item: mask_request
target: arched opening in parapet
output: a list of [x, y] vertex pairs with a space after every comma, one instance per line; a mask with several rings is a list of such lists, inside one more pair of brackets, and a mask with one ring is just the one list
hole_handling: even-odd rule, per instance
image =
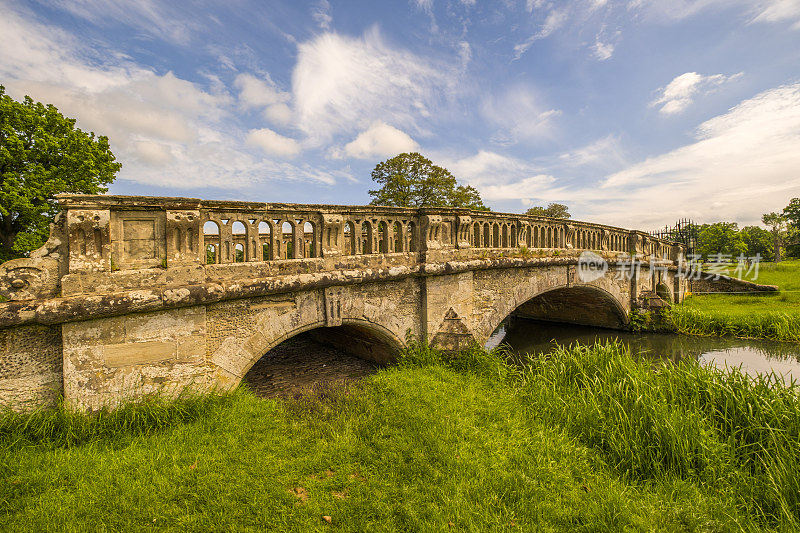
[[393, 241], [394, 245], [394, 252], [398, 253], [403, 252], [403, 248], [402, 227], [400, 222], [396, 222], [391, 226], [393, 227], [392, 236]]
[[206, 264], [216, 264], [221, 262], [220, 254], [221, 252], [220, 229], [219, 225], [213, 221], [206, 221], [203, 226], [203, 231], [206, 255]]
[[258, 230], [259, 240], [261, 244], [261, 255], [264, 262], [272, 259], [271, 241], [272, 233], [271, 224], [265, 221], [261, 221], [258, 225]]
[[294, 258], [294, 244], [293, 240], [294, 234], [294, 223], [289, 221], [284, 221], [281, 225], [281, 230], [278, 236], [280, 240], [280, 251], [282, 259], [290, 259]]
[[317, 241], [317, 233], [315, 224], [309, 220], [303, 223], [303, 244], [304, 248], [302, 257], [311, 258], [318, 257], [317, 248], [318, 248]]
[[358, 321], [354, 321], [333, 327], [303, 328], [281, 339], [253, 364], [241, 381], [258, 395], [264, 397], [291, 397], [309, 392], [323, 391], [346, 384], [371, 374], [388, 365], [394, 363], [402, 347], [401, 343], [393, 334], [376, 326]]
[[419, 250], [418, 245], [419, 239], [417, 233], [417, 225], [413, 222], [409, 222], [407, 228], [407, 247], [408, 251], [412, 252], [416, 252]]
[[344, 238], [344, 255], [353, 255], [356, 253], [357, 245], [356, 247], [354, 224], [350, 221], [345, 223], [343, 230]]
[[365, 220], [361, 226], [361, 235], [362, 245], [361, 249], [363, 254], [369, 254], [373, 253], [373, 228], [370, 222]]
[[378, 238], [378, 253], [388, 253], [388, 235], [389, 235], [386, 222], [381, 220], [378, 225], [377, 240]]

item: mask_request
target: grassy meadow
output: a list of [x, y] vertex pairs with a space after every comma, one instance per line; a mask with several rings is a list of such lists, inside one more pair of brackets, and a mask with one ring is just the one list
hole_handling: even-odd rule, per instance
[[796, 390], [684, 363], [655, 370], [647, 363], [635, 361], [619, 344], [558, 350], [548, 358], [509, 367], [501, 353], [475, 349], [449, 359], [421, 345], [406, 352], [398, 366], [387, 368], [346, 389], [325, 391], [293, 400], [260, 400], [242, 388], [229, 396], [185, 399], [169, 405], [156, 400], [93, 416], [70, 414], [61, 409], [0, 417], [0, 529], [17, 531], [118, 530], [384, 531], [389, 530], [693, 531], [790, 530], [800, 527], [800, 403]]
[[781, 341], [800, 342], [800, 260], [790, 260], [777, 263], [761, 263], [757, 283], [777, 286], [781, 289], [779, 293], [746, 294], [694, 294], [687, 297], [683, 303], [670, 309], [670, 318], [678, 332], [688, 334], [722, 336], [727, 335], [750, 338], [764, 338]]

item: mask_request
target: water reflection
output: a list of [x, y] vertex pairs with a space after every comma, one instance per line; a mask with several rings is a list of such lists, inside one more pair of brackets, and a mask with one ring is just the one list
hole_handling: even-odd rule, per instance
[[511, 317], [497, 328], [486, 345], [489, 349], [504, 343], [510, 347], [513, 353], [539, 355], [551, 352], [556, 344], [593, 344], [598, 341], [603, 342], [617, 338], [627, 345], [632, 353], [660, 359], [666, 358], [676, 361], [687, 358], [697, 359], [702, 363], [720, 367], [740, 367], [748, 374], [768, 373], [772, 370], [788, 379], [800, 377], [800, 344], [717, 337], [696, 337], [672, 334], [644, 333], [640, 334], [593, 327], [547, 322]]

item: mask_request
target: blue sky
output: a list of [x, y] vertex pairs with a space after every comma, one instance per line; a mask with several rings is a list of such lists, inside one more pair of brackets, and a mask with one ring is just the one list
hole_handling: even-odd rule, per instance
[[100, 0], [25, 2], [0, 0], [0, 82], [15, 99], [28, 94], [78, 119], [79, 126], [108, 136], [123, 168], [110, 192], [261, 201], [359, 204], [369, 202], [370, 171], [379, 161], [403, 151], [418, 150], [479, 190], [492, 209], [514, 212], [555, 201], [568, 204], [576, 218], [650, 230], [684, 216], [703, 222], [725, 219], [751, 224], [800, 195], [800, 0], [652, 0], [500, 1], [462, 0], [261, 2], [240, 0], [213, 3]]

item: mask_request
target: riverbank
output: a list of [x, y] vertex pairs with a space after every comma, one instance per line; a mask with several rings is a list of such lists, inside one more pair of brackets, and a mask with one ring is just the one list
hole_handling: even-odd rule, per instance
[[291, 400], [259, 399], [244, 389], [224, 397], [186, 399], [173, 405], [141, 404], [94, 418], [54, 411], [31, 416], [7, 415], [0, 420], [0, 527], [21, 530], [72, 530], [100, 524], [111, 530], [178, 529], [281, 529], [300, 530], [431, 529], [735, 531], [798, 526], [799, 409], [796, 391], [709, 370], [687, 363], [653, 372], [650, 364], [636, 362], [617, 345], [561, 350], [521, 368], [508, 366], [499, 353], [476, 349], [451, 360], [421, 346], [408, 352], [399, 366], [382, 370], [355, 384]]
[[761, 263], [757, 283], [779, 286], [779, 293], [749, 294], [693, 294], [688, 296], [682, 304], [673, 306], [667, 313], [665, 322], [667, 327], [684, 334], [714, 336], [732, 336], [744, 338], [761, 338], [781, 341], [800, 342], [800, 260], [792, 260], [779, 263]]

